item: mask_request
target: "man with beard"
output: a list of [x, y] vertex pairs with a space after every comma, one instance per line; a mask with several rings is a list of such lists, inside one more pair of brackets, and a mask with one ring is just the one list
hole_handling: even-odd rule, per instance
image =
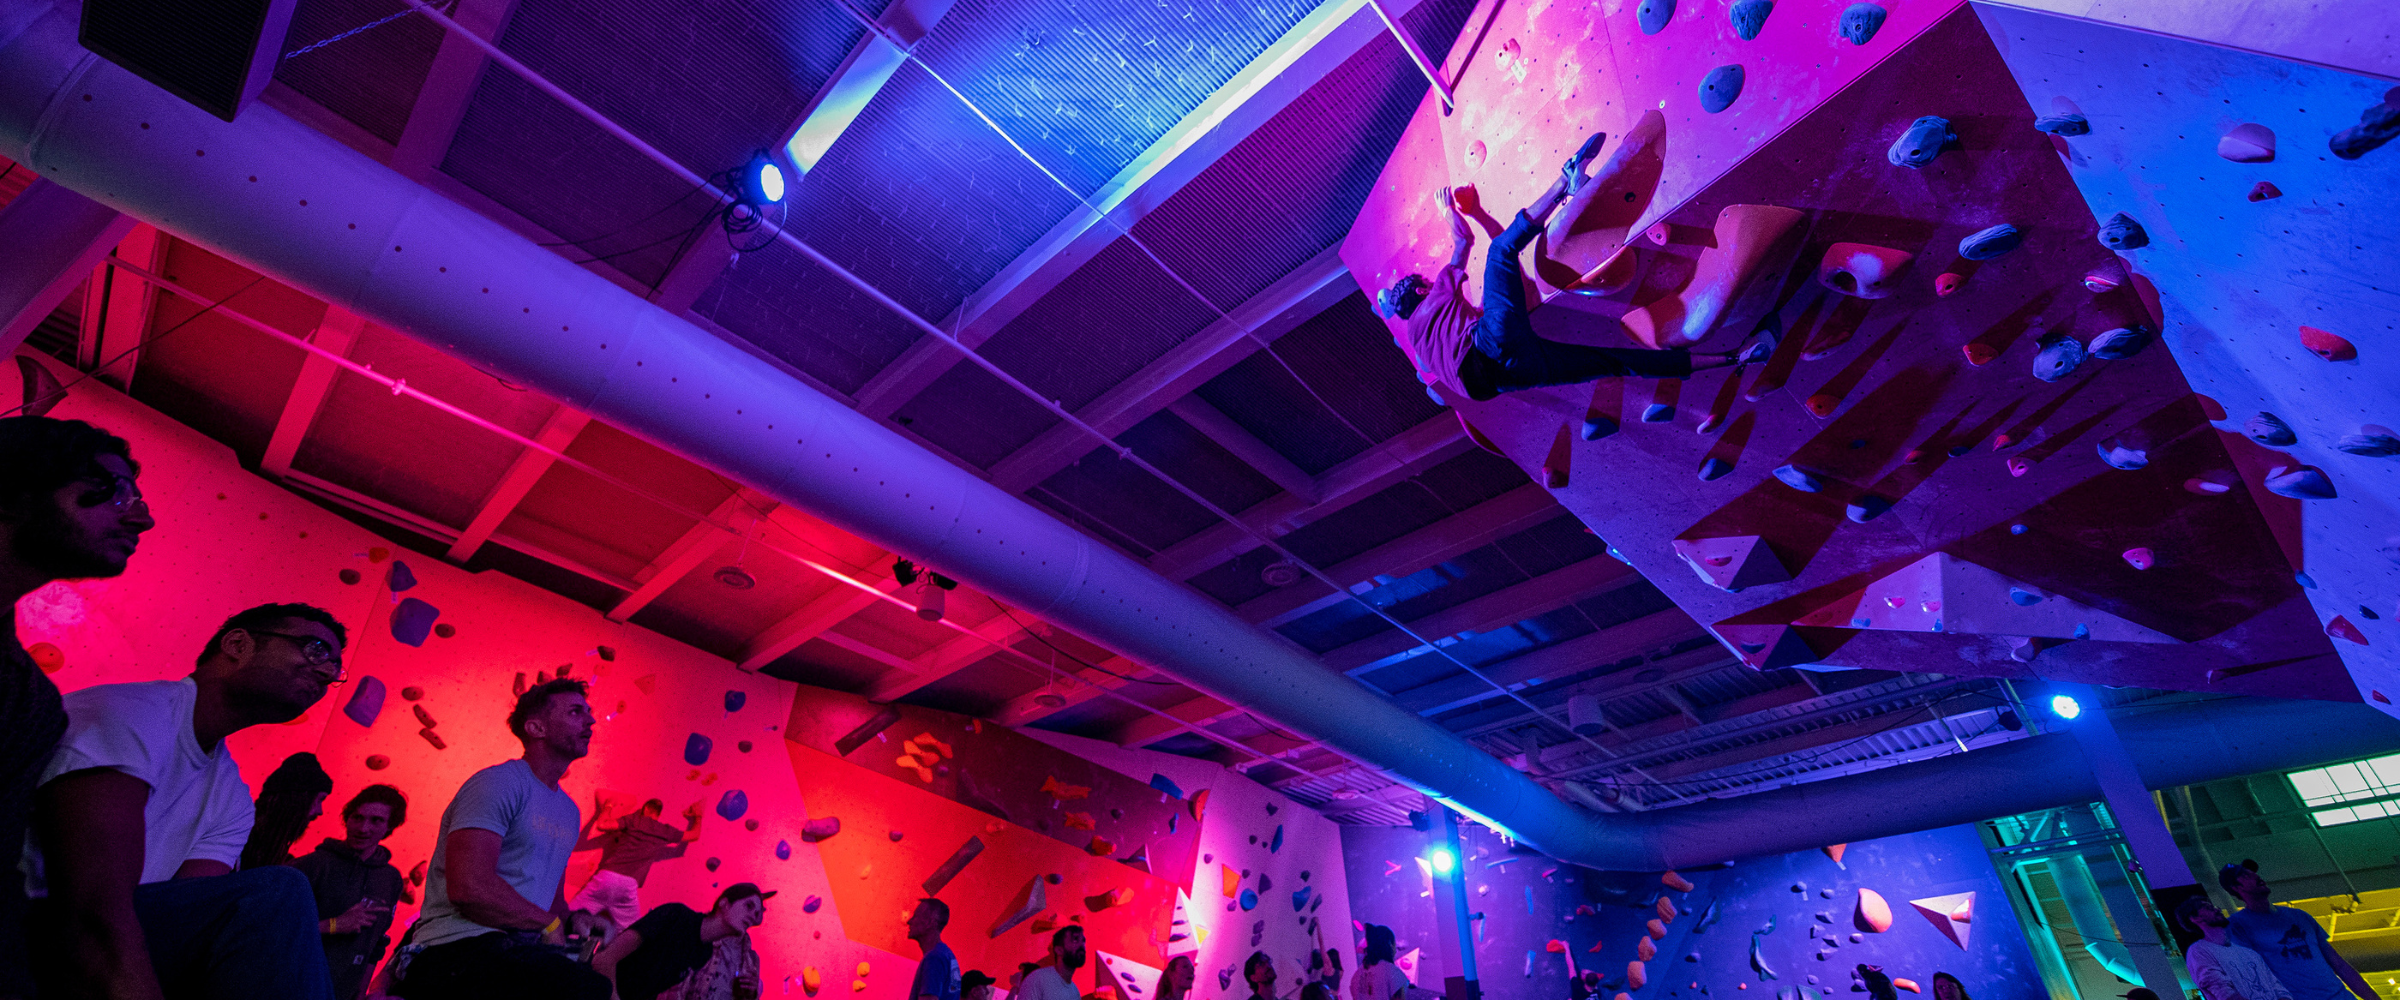
[[2296, 908], [2272, 904], [2273, 887], [2259, 874], [2255, 860], [2222, 866], [2219, 875], [2220, 886], [2244, 904], [2237, 912], [2228, 915], [2227, 935], [2232, 942], [2255, 951], [2278, 980], [2298, 1000], [2374, 1000], [2377, 995], [2361, 974], [2331, 946], [2326, 931], [2312, 915]]
[[1049, 950], [1049, 961], [1025, 976], [1021, 986], [1012, 996], [1012, 1000], [1080, 1000], [1081, 992], [1073, 984], [1073, 976], [1086, 962], [1086, 943], [1083, 927], [1068, 925], [1057, 930], [1052, 937]]
[[507, 724], [523, 745], [523, 757], [482, 769], [468, 779], [444, 813], [426, 884], [426, 904], [398, 955], [397, 993], [408, 1000], [606, 1000], [613, 994], [610, 979], [579, 960], [580, 943], [604, 943], [614, 927], [604, 916], [569, 909], [563, 893], [565, 870], [581, 826], [580, 807], [559, 785], [572, 762], [588, 755], [595, 722], [582, 681], [562, 678], [533, 686], [517, 699]]
[[2203, 935], [2186, 950], [2186, 961], [2192, 980], [2206, 1000], [2292, 1000], [2292, 993], [2281, 983], [2258, 952], [2228, 940], [2229, 919], [2205, 896], [2196, 895], [2186, 898], [2175, 910], [2176, 921]]
[[[139, 472], [125, 441], [87, 423], [41, 417], [0, 418], [0, 594], [9, 610], [23, 597], [58, 579], [115, 577], [123, 572], [141, 534], [156, 524], [134, 481]], [[20, 643], [13, 611], [0, 615], [0, 844], [11, 850], [24, 842], [37, 779], [68, 725], [59, 690]], [[0, 880], [0, 999], [33, 993], [26, 943], [24, 883], [13, 871]]]
[[236, 998], [266, 996], [327, 1000], [331, 986], [315, 928], [315, 903], [306, 877], [285, 866], [233, 871], [253, 823], [251, 795], [225, 742], [235, 731], [296, 720], [342, 678], [343, 625], [328, 612], [305, 604], [268, 604], [237, 613], [218, 627], [187, 679], [92, 686], [67, 696], [68, 732], [43, 772], [33, 821], [37, 837], [24, 851], [37, 969], [43, 990], [64, 996]]

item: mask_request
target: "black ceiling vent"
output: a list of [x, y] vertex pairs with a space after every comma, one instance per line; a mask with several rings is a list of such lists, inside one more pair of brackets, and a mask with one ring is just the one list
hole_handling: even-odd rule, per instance
[[263, 89], [272, 76], [297, 0], [212, 0], [196, 3], [185, 0], [85, 0], [78, 41], [88, 50], [230, 123]]

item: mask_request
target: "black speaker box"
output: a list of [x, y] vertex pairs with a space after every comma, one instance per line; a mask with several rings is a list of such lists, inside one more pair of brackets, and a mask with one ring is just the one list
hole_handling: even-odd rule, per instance
[[85, 0], [78, 41], [88, 50], [228, 122], [254, 99], [273, 76], [296, 0]]

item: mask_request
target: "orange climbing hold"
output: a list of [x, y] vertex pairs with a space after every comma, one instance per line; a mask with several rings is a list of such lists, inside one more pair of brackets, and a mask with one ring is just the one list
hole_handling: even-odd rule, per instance
[[1229, 899], [1238, 897], [1240, 891], [1241, 875], [1236, 869], [1228, 865], [1220, 865], [1223, 895]]
[[2304, 325], [2299, 327], [2299, 336], [2304, 347], [2325, 360], [2338, 362], [2356, 359], [2357, 355], [2355, 346], [2345, 338], [2318, 328]]
[[1053, 776], [1046, 776], [1046, 780], [1040, 790], [1060, 801], [1089, 798], [1091, 787], [1066, 784], [1061, 782]]
[[1847, 843], [1838, 843], [1821, 848], [1824, 854], [1839, 867], [1846, 867], [1843, 862], [1847, 847]]
[[1920, 985], [1913, 980], [1902, 978], [1893, 978], [1892, 983], [1895, 989], [1904, 990], [1914, 993], [1923, 993]]
[[1666, 935], [1666, 927], [1662, 921], [1654, 918], [1646, 922], [1647, 940], [1662, 940]]
[[1656, 945], [1652, 938], [1647, 936], [1637, 939], [1636, 954], [1638, 960], [1646, 962], [1656, 957], [1657, 951]]
[[1678, 892], [1692, 892], [1695, 887], [1693, 883], [1675, 871], [1667, 871], [1661, 875], [1662, 884]]
[[1670, 923], [1678, 917], [1679, 911], [1671, 898], [1663, 894], [1657, 898], [1654, 909], [1660, 921]]
[[1545, 946], [1548, 953], [1561, 954], [1567, 952], [1567, 947], [1566, 943], [1558, 939], [1550, 939]]
[[1881, 933], [1889, 930], [1893, 920], [1891, 908], [1886, 900], [1873, 889], [1859, 888], [1854, 914], [1854, 925], [1861, 931]]
[[1962, 353], [1971, 366], [1980, 367], [1988, 364], [1997, 359], [1999, 352], [1989, 345], [1979, 342], [1970, 342], [1961, 346]]
[[1626, 985], [1629, 991], [1637, 991], [1643, 988], [1647, 983], [1646, 967], [1644, 962], [1637, 960], [1628, 962], [1626, 980]]

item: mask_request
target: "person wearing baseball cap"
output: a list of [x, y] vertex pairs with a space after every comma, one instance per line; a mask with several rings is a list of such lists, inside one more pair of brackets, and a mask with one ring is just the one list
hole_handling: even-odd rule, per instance
[[[778, 893], [744, 881], [725, 888], [705, 915], [677, 902], [656, 907], [610, 941], [593, 959], [591, 966], [614, 982], [619, 1000], [653, 1000], [710, 961], [720, 941], [743, 934], [763, 921], [765, 901]], [[760, 987], [754, 970], [735, 977], [734, 995], [756, 997]]]
[[2206, 1000], [2291, 1000], [2292, 995], [2258, 952], [2228, 939], [2229, 918], [2204, 895], [2194, 895], [2183, 900], [2173, 913], [2178, 924], [2203, 935], [2186, 949], [2186, 961], [2192, 979]]

